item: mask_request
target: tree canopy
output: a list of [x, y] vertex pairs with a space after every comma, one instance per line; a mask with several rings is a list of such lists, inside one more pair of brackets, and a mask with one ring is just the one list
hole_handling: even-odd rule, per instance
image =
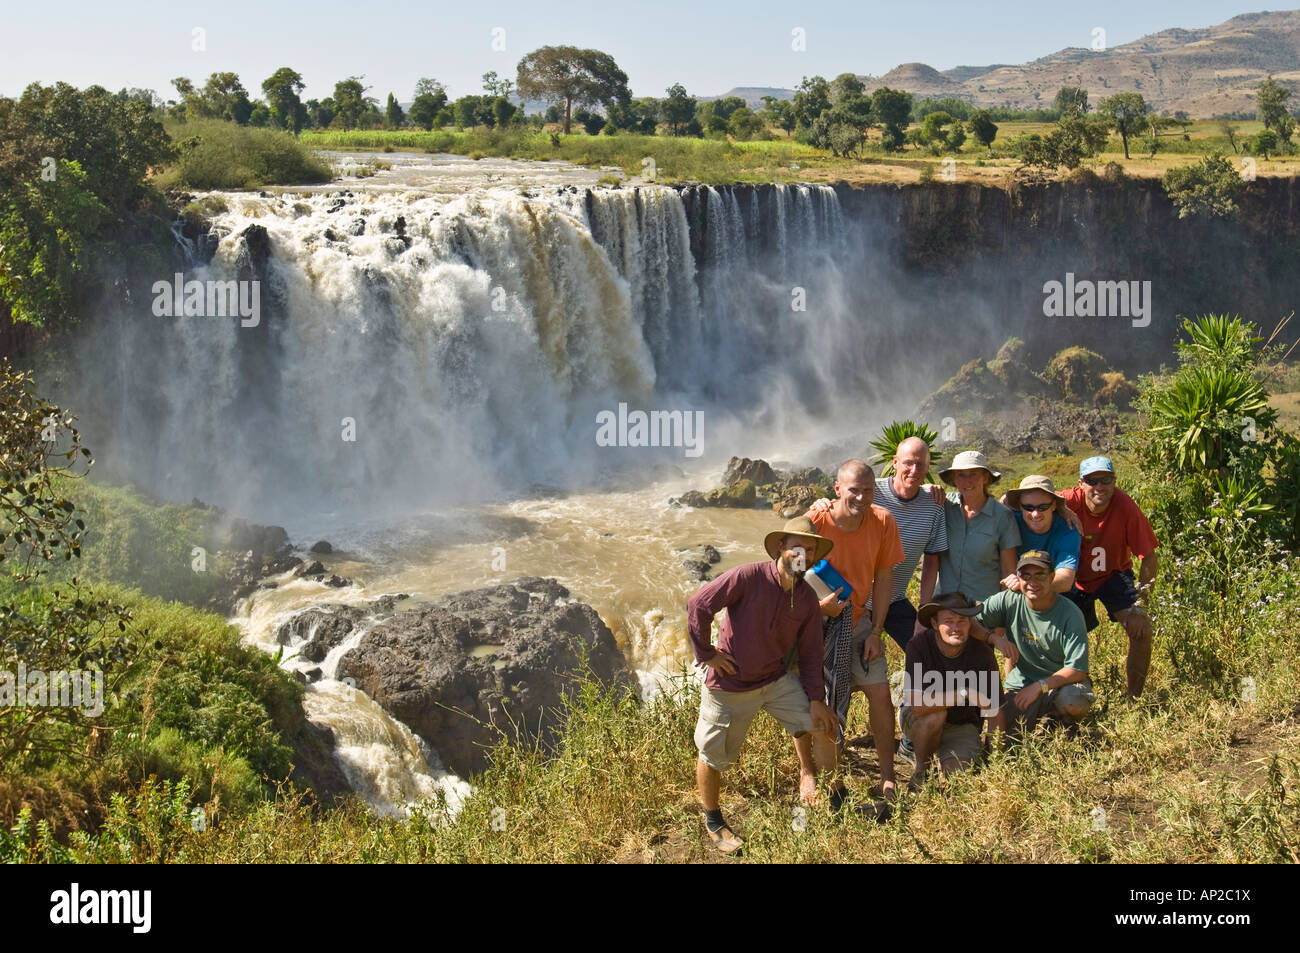
[[547, 46], [534, 51], [520, 60], [517, 70], [516, 85], [519, 95], [527, 99], [537, 99], [556, 104], [564, 103], [563, 118], [565, 134], [571, 131], [573, 105], [603, 105], [607, 107], [617, 103], [626, 104], [631, 98], [626, 76], [610, 55], [600, 51], [569, 46]]

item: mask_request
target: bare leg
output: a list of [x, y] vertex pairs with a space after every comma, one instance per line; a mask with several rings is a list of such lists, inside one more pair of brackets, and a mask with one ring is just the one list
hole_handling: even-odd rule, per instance
[[719, 809], [720, 773], [702, 761], [697, 760], [697, 785], [701, 802], [705, 810], [715, 810]]
[[1126, 665], [1128, 695], [1134, 698], [1139, 697], [1143, 692], [1149, 667], [1152, 645], [1152, 630], [1149, 617], [1145, 613], [1127, 610], [1120, 615], [1129, 640], [1129, 648]]
[[868, 703], [870, 721], [881, 771], [882, 789], [887, 796], [891, 794], [895, 785], [894, 756], [894, 715], [888, 682], [865, 686]]
[[807, 734], [794, 739], [795, 748], [799, 762], [799, 794], [801, 802], [811, 804], [815, 802], [816, 792], [816, 772], [814, 766], [814, 750], [813, 735]]
[[946, 721], [947, 708], [936, 709], [921, 709], [922, 714], [914, 710], [915, 720], [912, 724], [910, 735], [913, 742], [916, 758], [915, 777], [921, 777], [926, 773], [931, 759], [938, 747]]

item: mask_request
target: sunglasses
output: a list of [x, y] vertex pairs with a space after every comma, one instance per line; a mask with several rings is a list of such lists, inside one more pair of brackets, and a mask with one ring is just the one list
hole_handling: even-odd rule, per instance
[[1035, 505], [1027, 504], [1021, 504], [1021, 510], [1027, 513], [1035, 514], [1050, 511], [1054, 506], [1053, 502]]
[[1082, 477], [1083, 482], [1089, 486], [1095, 486], [1102, 485], [1107, 486], [1113, 484], [1116, 478], [1112, 475], [1098, 477]]

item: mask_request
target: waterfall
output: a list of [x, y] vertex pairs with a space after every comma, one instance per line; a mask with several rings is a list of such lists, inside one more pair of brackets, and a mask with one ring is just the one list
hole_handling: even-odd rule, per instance
[[682, 458], [680, 449], [620, 459], [595, 443], [596, 413], [618, 406], [705, 412], [710, 434], [709, 458], [735, 452], [718, 438], [761, 424], [773, 438], [806, 431], [807, 415], [828, 410], [828, 396], [847, 374], [869, 389], [871, 376], [848, 342], [830, 343], [858, 323], [859, 309], [844, 299], [855, 265], [833, 188], [809, 186], [582, 189], [481, 187], [453, 195], [418, 189], [329, 189], [280, 195], [225, 193], [211, 233], [219, 239], [210, 262], [185, 266], [184, 282], [260, 282], [261, 313], [255, 322], [229, 316], [156, 314], [157, 295], [103, 321], [104, 333], [86, 342], [87, 393], [96, 395], [86, 423], [98, 435], [104, 468], [170, 499], [202, 498], [268, 520], [299, 504], [341, 511], [392, 500], [404, 506], [437, 505], [517, 493], [530, 484], [574, 485], [621, 467]]

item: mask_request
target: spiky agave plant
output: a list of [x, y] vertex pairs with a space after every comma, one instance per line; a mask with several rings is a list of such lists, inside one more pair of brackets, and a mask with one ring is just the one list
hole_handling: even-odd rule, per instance
[[[926, 424], [909, 420], [893, 421], [882, 429], [881, 436], [869, 443], [878, 453], [876, 464], [884, 463], [879, 472], [883, 478], [893, 475], [892, 461], [897, 452], [898, 445], [908, 438], [917, 437], [925, 441], [930, 448], [932, 466], [940, 462], [942, 454], [934, 449], [934, 444], [939, 434]], [[937, 482], [928, 470], [924, 479], [928, 484]]]
[[1269, 407], [1267, 393], [1248, 371], [1221, 367], [1192, 366], [1179, 373], [1168, 388], [1153, 396], [1150, 405], [1152, 416], [1151, 432], [1172, 440], [1172, 455], [1177, 468], [1185, 472], [1217, 469], [1224, 465], [1234, 444], [1243, 439], [1240, 432], [1262, 427], [1276, 415]]

